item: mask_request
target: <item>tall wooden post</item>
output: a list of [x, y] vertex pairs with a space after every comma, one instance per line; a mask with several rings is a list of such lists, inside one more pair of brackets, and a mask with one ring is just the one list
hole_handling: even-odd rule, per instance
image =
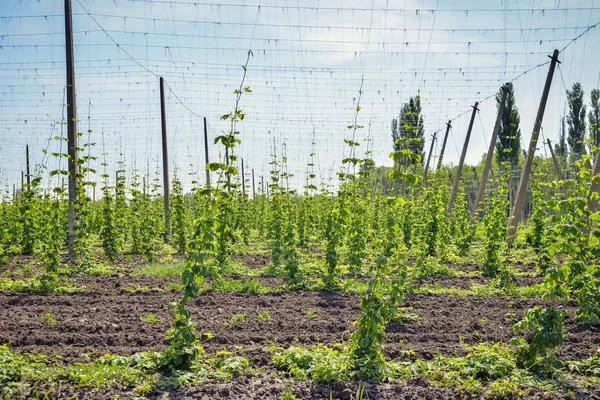
[[437, 166], [436, 170], [438, 170], [441, 168], [442, 164], [443, 157], [444, 155], [448, 137], [450, 129], [451, 129], [451, 120], [448, 120], [447, 125], [447, 126], [444, 137], [441, 150], [439, 157]]
[[69, 258], [73, 259], [75, 255], [74, 242], [75, 244], [75, 228], [76, 220], [75, 203], [77, 200], [77, 181], [76, 177], [79, 170], [77, 162], [78, 158], [76, 102], [74, 56], [71, 0], [65, 0], [64, 5], [65, 27], [66, 70], [66, 88], [67, 108], [68, 174], [68, 252]]
[[481, 206], [485, 194], [485, 190], [490, 169], [492, 165], [493, 156], [495, 152], [495, 147], [498, 135], [501, 127], [501, 123], [508, 95], [512, 89], [512, 85], [510, 83], [506, 83], [502, 88], [502, 97], [498, 109], [497, 116], [493, 132], [490, 141], [486, 158], [486, 160], [479, 185], [478, 193], [470, 218], [472, 221], [475, 214]]
[[449, 202], [448, 208], [448, 212], [452, 213], [458, 190], [463, 166], [466, 155], [474, 121], [476, 114], [478, 110], [478, 102], [474, 102], [476, 103], [472, 106], [473, 110], [466, 136], [461, 155], [457, 169], [456, 176], [454, 181], [453, 188]]
[[555, 49], [551, 57], [551, 61], [536, 118], [527, 154], [525, 163], [519, 183], [515, 202], [511, 216], [510, 224], [508, 232], [508, 238], [509, 244], [513, 242], [515, 236], [527, 190], [528, 181], [531, 171], [535, 152], [547, 101], [555, 68], [558, 61], [558, 56], [559, 52]]
[[30, 146], [26, 145], [26, 175], [27, 187], [29, 191], [31, 188], [31, 181], [30, 166], [30, 162], [29, 147]]
[[551, 140], [547, 139], [547, 144], [549, 148], [557, 174], [557, 179], [559, 180], [561, 179], [561, 175], [560, 168], [550, 141]]
[[161, 113], [162, 150], [163, 162], [163, 191], [164, 203], [165, 225], [165, 232], [170, 240], [171, 235], [170, 215], [169, 204], [169, 177], [168, 154], [167, 140], [166, 119], [165, 104], [164, 85], [164, 81], [163, 77], [160, 77], [160, 91]]
[[244, 159], [242, 157], [241, 160], [241, 175], [243, 195], [244, 197], [246, 196], [245, 181], [244, 163]]
[[434, 145], [436, 140], [437, 134], [437, 132], [434, 132], [427, 160], [424, 172], [423, 180], [423, 184], [425, 185], [427, 180], [427, 176], [429, 167]]
[[252, 173], [252, 183], [253, 199], [257, 198], [256, 197], [255, 182], [255, 176], [253, 167], [251, 171]]
[[208, 168], [209, 161], [208, 144], [207, 122], [206, 117], [203, 118], [204, 128], [204, 140], [205, 160], [206, 184], [207, 188], [210, 188], [210, 171]]

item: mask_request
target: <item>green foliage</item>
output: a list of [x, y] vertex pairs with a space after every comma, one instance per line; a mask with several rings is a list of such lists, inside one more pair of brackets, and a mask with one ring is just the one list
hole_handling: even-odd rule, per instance
[[283, 239], [284, 249], [283, 257], [285, 262], [285, 279], [291, 290], [304, 289], [308, 286], [304, 275], [304, 272], [300, 264], [299, 255], [297, 249], [297, 242], [295, 236], [295, 225], [292, 216], [291, 212], [287, 218], [285, 235]]
[[485, 215], [483, 220], [485, 235], [484, 239], [485, 253], [485, 257], [483, 261], [483, 275], [489, 277], [496, 277], [504, 272], [504, 263], [502, 257], [504, 242], [507, 232], [507, 210], [508, 204], [507, 195], [508, 191], [507, 186], [502, 183], [507, 181], [504, 176], [499, 185], [496, 194], [487, 197], [486, 202]]
[[272, 319], [269, 310], [265, 310], [257, 314], [257, 319], [261, 321], [268, 322], [270, 322]]
[[567, 116], [568, 132], [567, 141], [571, 150], [571, 154], [576, 161], [581, 158], [584, 151], [586, 131], [586, 106], [583, 99], [584, 95], [584, 92], [580, 83], [576, 81], [573, 85], [571, 89], [566, 91], [567, 101], [569, 108], [569, 112]]
[[217, 281], [220, 277], [208, 267], [208, 258], [214, 251], [216, 247], [215, 221], [210, 214], [206, 215], [198, 220], [196, 231], [197, 235], [190, 243], [190, 254], [186, 261], [186, 266], [181, 275], [182, 281], [183, 296], [179, 301], [169, 304], [174, 311], [174, 318], [167, 334], [167, 340], [170, 346], [163, 354], [161, 365], [168, 369], [189, 369], [192, 363], [203, 351], [201, 347], [197, 342], [197, 338], [191, 316], [191, 312], [186, 306], [188, 301], [198, 297], [200, 292], [197, 282], [197, 278], [210, 273]]
[[103, 193], [102, 221], [100, 234], [105, 255], [110, 261], [114, 261], [117, 255], [118, 249], [117, 230], [115, 222], [114, 200], [111, 191], [112, 188], [108, 185], [108, 175], [103, 173], [104, 185], [102, 189]]
[[140, 321], [147, 323], [152, 324], [160, 322], [160, 320], [161, 319], [157, 318], [156, 314], [151, 313], [146, 315], [140, 316]]
[[546, 204], [544, 198], [544, 194], [540, 182], [536, 178], [532, 184], [533, 207], [533, 211], [530, 219], [531, 223], [531, 227], [527, 235], [526, 241], [535, 250], [537, 265], [538, 269], [544, 274], [551, 263], [550, 247], [548, 241], [547, 215]]
[[531, 330], [527, 343], [520, 343], [517, 347], [517, 366], [525, 368], [534, 368], [542, 372], [545, 368], [555, 367], [560, 365], [559, 361], [551, 354], [547, 350], [555, 349], [563, 343], [564, 339], [562, 330], [563, 320], [567, 314], [565, 310], [559, 307], [555, 307], [541, 308], [537, 306], [525, 311], [525, 318], [513, 326], [515, 331]]
[[34, 253], [38, 240], [40, 228], [40, 217], [39, 213], [40, 205], [39, 197], [37, 191], [37, 186], [40, 180], [38, 177], [32, 181], [31, 185], [25, 184], [21, 193], [21, 197], [18, 203], [19, 206], [20, 222], [22, 229], [21, 243], [22, 253], [26, 255], [31, 255]]
[[[332, 290], [338, 286], [339, 265], [338, 267], [339, 249], [342, 238], [342, 231], [343, 227], [341, 217], [342, 211], [340, 211], [341, 205], [334, 205], [327, 219], [326, 231], [325, 236], [327, 241], [325, 253], [325, 260], [326, 274], [324, 279], [325, 287]], [[336, 202], [333, 198], [332, 202]]]
[[137, 267], [132, 271], [132, 275], [140, 275], [160, 277], [179, 277], [185, 268], [187, 263], [175, 261], [170, 261], [170, 262], [145, 264], [141, 266]]
[[589, 123], [590, 137], [592, 142], [594, 146], [600, 147], [600, 89], [596, 88], [591, 90], [590, 97], [590, 111], [588, 115]]
[[301, 380], [311, 380], [317, 383], [327, 383], [347, 381], [353, 376], [353, 371], [352, 364], [347, 351], [343, 347], [340, 351], [326, 346], [320, 345], [307, 349], [293, 346], [286, 349], [271, 349], [272, 353], [272, 360], [276, 369], [288, 377]]
[[[160, 366], [161, 354], [151, 352], [137, 353], [127, 357], [109, 354], [105, 354], [93, 362], [78, 362], [71, 364], [65, 364], [49, 361], [44, 356], [25, 353], [21, 354], [10, 351], [6, 345], [0, 345], [0, 397], [5, 398], [25, 397], [38, 398], [44, 395], [53, 397], [58, 392], [46, 390], [67, 385], [76, 389], [85, 388], [88, 393], [95, 389], [105, 389], [117, 387], [123, 390], [133, 391], [133, 395], [148, 395], [155, 387], [177, 387], [184, 384], [197, 384], [208, 379], [217, 380], [227, 380], [247, 369], [249, 360], [226, 351], [219, 351], [215, 355], [193, 363], [189, 372], [176, 371], [168, 377], [156, 372]], [[40, 386], [47, 391], [41, 391]], [[36, 382], [31, 386], [29, 382]]]
[[371, 272], [374, 276], [369, 282], [360, 304], [362, 313], [356, 322], [357, 329], [352, 335], [352, 357], [358, 377], [372, 381], [379, 381], [384, 377], [385, 361], [382, 351], [382, 347], [385, 336], [385, 325], [397, 317], [398, 311], [398, 303], [402, 300], [405, 293], [405, 283], [406, 271], [388, 266], [388, 259], [380, 255], [376, 260]]
[[444, 208], [442, 204], [441, 192], [439, 186], [433, 181], [433, 185], [426, 187], [421, 206], [420, 221], [423, 225], [420, 233], [423, 239], [424, 250], [424, 254], [428, 256], [437, 255], [439, 243], [442, 218], [443, 218]]
[[[500, 123], [501, 123], [496, 146], [496, 159], [500, 168], [517, 168], [519, 163], [519, 158], [521, 154], [521, 141], [520, 118], [518, 109], [515, 104], [514, 91], [511, 86], [507, 96], [505, 105]], [[503, 93], [504, 87], [496, 94], [496, 99], [497, 107], [499, 108]], [[503, 163], [508, 163], [505, 167]]]
[[448, 238], [453, 241], [457, 249], [460, 256], [465, 256], [469, 249], [474, 238], [476, 226], [475, 224], [470, 222], [470, 212], [466, 194], [462, 185], [458, 192], [452, 216], [452, 224], [450, 227], [446, 227], [445, 231], [449, 233], [452, 238]]
[[585, 360], [579, 361], [572, 361], [567, 364], [570, 371], [578, 374], [587, 376], [600, 377], [600, 349], [598, 349], [594, 355]]
[[393, 119], [391, 124], [394, 152], [400, 152], [405, 149], [421, 157], [417, 158], [404, 158], [405, 165], [422, 163], [424, 143], [424, 119], [422, 114], [420, 93], [418, 95], [410, 98], [403, 106], [400, 112], [398, 119]]
[[4, 290], [21, 293], [55, 293], [70, 294], [84, 291], [82, 287], [77, 287], [64, 280], [60, 280], [54, 275], [44, 274], [39, 276], [28, 278], [24, 280], [4, 278], [0, 278], [0, 290]]
[[[211, 275], [213, 279], [213, 284], [217, 287], [222, 283], [221, 274], [228, 263], [231, 243], [235, 238], [232, 225], [234, 213], [232, 192], [238, 187], [231, 182], [231, 177], [237, 175], [237, 170], [232, 164], [238, 159], [233, 154], [234, 147], [241, 142], [237, 137], [239, 133], [236, 129], [237, 122], [243, 120], [245, 115], [238, 106], [243, 93], [252, 92], [248, 87], [243, 87], [246, 75], [248, 62], [253, 52], [249, 51], [246, 64], [242, 66], [244, 73], [239, 89], [234, 91], [236, 98], [234, 110], [228, 114], [223, 115], [221, 119], [231, 121], [230, 131], [215, 139], [215, 144], [221, 142], [226, 148], [226, 162], [208, 164], [206, 168], [220, 173], [224, 178], [223, 187], [209, 188], [201, 192], [207, 196], [205, 204], [206, 212], [197, 221], [194, 237], [189, 244], [190, 253], [186, 262], [186, 267], [182, 274], [183, 297], [178, 301], [171, 303], [170, 307], [174, 310], [174, 317], [170, 328], [167, 333], [168, 348], [161, 354], [160, 365], [167, 370], [189, 370], [203, 350], [198, 340], [190, 310], [186, 306], [187, 302], [198, 297], [200, 290], [197, 282], [202, 276]], [[209, 256], [213, 256], [218, 269], [210, 268]]]
[[187, 251], [187, 223], [185, 201], [180, 180], [176, 178], [173, 181], [173, 192], [170, 205], [171, 205], [172, 227], [173, 234], [176, 246], [179, 254], [185, 254]]
[[[74, 221], [74, 244], [73, 248], [74, 252], [73, 256], [79, 270], [83, 272], [92, 267], [95, 262], [91, 247], [91, 225], [92, 221], [91, 206], [91, 200], [88, 195], [88, 188], [94, 187], [96, 183], [87, 180], [90, 173], [94, 174], [97, 171], [89, 166], [91, 162], [96, 160], [97, 157], [90, 155], [88, 149], [96, 144], [89, 141], [82, 146], [76, 149], [80, 154], [75, 163], [77, 167], [77, 173], [75, 177], [76, 185], [76, 199], [72, 204], [75, 216]], [[83, 133], [77, 133], [78, 137], [82, 137]], [[91, 135], [91, 130], [87, 132]]]
[[41, 321], [45, 324], [50, 325], [55, 325], [59, 323], [53, 313], [49, 312], [47, 312], [41, 317]]
[[9, 396], [11, 393], [11, 384], [16, 383], [22, 380], [30, 369], [41, 368], [46, 368], [46, 360], [44, 356], [29, 354], [22, 355], [11, 352], [6, 344], [2, 344], [0, 347], [0, 396], [4, 398]]
[[564, 115], [561, 118], [561, 122], [559, 134], [559, 139], [554, 148], [556, 155], [565, 159], [567, 158], [568, 154], [568, 150], [566, 140], [566, 119]]

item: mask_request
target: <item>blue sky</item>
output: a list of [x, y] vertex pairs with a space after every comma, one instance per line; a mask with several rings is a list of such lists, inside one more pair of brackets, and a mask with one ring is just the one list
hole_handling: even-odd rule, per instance
[[[361, 80], [365, 79], [358, 122], [366, 127], [356, 134], [365, 149], [369, 137], [376, 163], [390, 165], [390, 121], [409, 97], [421, 91], [427, 137], [444, 128], [446, 120], [455, 118], [444, 162], [456, 164], [468, 124], [470, 105], [481, 100], [466, 162], [475, 164], [486, 150], [496, 114], [493, 96], [501, 84], [546, 61], [555, 48], [561, 49], [590, 26], [600, 22], [600, 0], [540, 0], [518, 1], [432, 0], [380, 1], [220, 0], [219, 4], [202, 1], [73, 0], [79, 131], [91, 130], [98, 171], [105, 152], [109, 175], [113, 176], [117, 161], [123, 159], [128, 169], [160, 171], [160, 120], [157, 76], [163, 76], [172, 90], [167, 90], [167, 117], [171, 171], [175, 169], [189, 188], [193, 171], [203, 180], [202, 116], [208, 117], [211, 138], [228, 127], [218, 119], [235, 105], [233, 91], [239, 85], [248, 48], [253, 50], [246, 83], [254, 91], [242, 98], [241, 105], [248, 117], [239, 125], [242, 142], [238, 152], [258, 177], [267, 174], [273, 145], [279, 153], [285, 141], [294, 186], [302, 185], [309, 156], [315, 150], [318, 177], [327, 181], [338, 170], [346, 148], [342, 140], [350, 134], [345, 126], [352, 124]], [[60, 143], [49, 138], [67, 133], [64, 127], [64, 28], [62, 0], [2, 0], [0, 8], [0, 185], [5, 188], [19, 181], [24, 165], [24, 144], [29, 143], [34, 163], [42, 162], [44, 147], [56, 152]], [[580, 80], [589, 103], [589, 91], [600, 83], [600, 55], [597, 49], [600, 33], [600, 25], [567, 47], [559, 57], [562, 62], [555, 75], [543, 125], [544, 137], [555, 141], [565, 104], [565, 88]], [[528, 142], [548, 66], [544, 64], [514, 81], [524, 143]], [[219, 157], [219, 148], [211, 144], [211, 159]], [[43, 161], [52, 169], [56, 161], [49, 156]]]

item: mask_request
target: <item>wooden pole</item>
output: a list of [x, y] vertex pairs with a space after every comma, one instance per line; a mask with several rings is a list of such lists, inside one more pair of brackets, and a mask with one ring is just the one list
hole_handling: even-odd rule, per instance
[[251, 171], [252, 173], [252, 183], [253, 199], [257, 198], [256, 197], [255, 182], [255, 176], [253, 167]]
[[207, 188], [210, 188], [210, 171], [208, 168], [209, 161], [208, 144], [207, 122], [207, 121], [206, 117], [203, 118], [204, 128], [204, 140], [205, 160], [206, 184]]
[[532, 165], [541, 127], [554, 72], [558, 59], [559, 52], [555, 49], [551, 57], [551, 61], [536, 118], [527, 154], [525, 163], [519, 183], [515, 202], [509, 223], [508, 238], [509, 243], [512, 244], [515, 236], [527, 190], [528, 180], [531, 173]]
[[561, 175], [560, 168], [550, 141], [551, 140], [547, 139], [547, 144], [549, 148], [557, 174], [557, 179], [559, 180], [561, 179]]
[[447, 126], [444, 137], [440, 154], [436, 170], [438, 170], [441, 168], [442, 164], [443, 157], [444, 155], [448, 137], [450, 129], [451, 129], [451, 120], [448, 120], [447, 125]]
[[425, 185], [427, 180], [427, 176], [429, 167], [434, 145], [436, 140], [437, 132], [434, 132], [427, 160], [424, 173], [423, 180], [423, 185]]
[[510, 83], [506, 83], [502, 88], [503, 91], [501, 101], [498, 108], [497, 116], [492, 136], [489, 145], [486, 160], [479, 185], [478, 193], [470, 218], [472, 221], [475, 214], [481, 206], [485, 194], [485, 190], [490, 169], [492, 165], [493, 156], [495, 152], [495, 147], [498, 135], [500, 130], [502, 118], [504, 111], [507, 98], [509, 93], [512, 89], [512, 85]]
[[478, 110], [478, 102], [474, 102], [476, 103], [472, 106], [473, 109], [465, 140], [462, 151], [459, 163], [457, 169], [456, 176], [454, 181], [453, 188], [449, 202], [448, 208], [448, 212], [452, 213], [458, 190], [462, 171], [470, 138], [475, 117]]
[[161, 114], [161, 121], [163, 168], [163, 191], [164, 203], [165, 225], [165, 232], [169, 239], [171, 238], [170, 211], [169, 210], [169, 177], [168, 154], [167, 140], [166, 117], [165, 106], [164, 83], [163, 77], [160, 77], [159, 84], [160, 82], [160, 92]]
[[245, 197], [246, 195], [245, 180], [244, 164], [244, 160], [245, 159], [241, 158], [241, 174], [242, 182], [243, 196]]
[[26, 145], [26, 175], [27, 187], [29, 191], [31, 188], [31, 181], [30, 166], [30, 162], [29, 147], [30, 146]]
[[264, 180], [264, 176], [260, 176], [261, 182], [261, 195], [265, 196], [264, 195], [265, 193]]
[[76, 118], [76, 97], [73, 36], [72, 21], [72, 11], [71, 0], [64, 0], [65, 32], [66, 66], [66, 87], [67, 109], [67, 114], [68, 166], [68, 255], [72, 260], [75, 256], [75, 233], [76, 217], [75, 204], [77, 200], [77, 177], [79, 169], [78, 166], [78, 152]]

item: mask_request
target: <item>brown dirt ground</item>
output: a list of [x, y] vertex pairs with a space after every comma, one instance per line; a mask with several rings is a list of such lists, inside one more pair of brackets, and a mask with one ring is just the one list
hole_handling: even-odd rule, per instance
[[[279, 399], [285, 387], [291, 388], [300, 399], [330, 399], [350, 399], [356, 390], [356, 384], [317, 385], [307, 382], [291, 382], [280, 378], [271, 366], [269, 347], [306, 346], [347, 342], [360, 311], [358, 294], [321, 291], [317, 292], [286, 292], [260, 295], [239, 293], [227, 294], [205, 292], [190, 305], [199, 333], [210, 332], [218, 335], [203, 344], [208, 354], [226, 348], [248, 358], [252, 366], [264, 368], [257, 376], [241, 375], [228, 382], [207, 382], [199, 386], [152, 392], [151, 398], [187, 399], [197, 398], [220, 399]], [[59, 358], [68, 363], [82, 361], [82, 354], [88, 354], [92, 358], [108, 352], [125, 356], [142, 351], [159, 351], [165, 348], [164, 334], [172, 317], [166, 305], [180, 296], [178, 292], [151, 290], [132, 293], [123, 289], [139, 287], [163, 288], [170, 282], [179, 282], [179, 278], [118, 275], [107, 277], [74, 277], [74, 284], [86, 286], [86, 292], [70, 295], [49, 295], [0, 292], [0, 343], [8, 342], [14, 351], [32, 351]], [[410, 312], [419, 316], [418, 320], [388, 325], [385, 353], [389, 359], [431, 359], [438, 353], [449, 356], [465, 354], [462, 343], [473, 344], [484, 341], [506, 341], [515, 336], [511, 327], [523, 314], [524, 310], [543, 301], [505, 297], [461, 297], [416, 294], [408, 295], [403, 306], [413, 308]], [[421, 378], [408, 381], [367, 386], [368, 399], [457, 399], [459, 394], [451, 388], [434, 387]], [[571, 317], [565, 321], [565, 340], [560, 356], [563, 360], [583, 359], [592, 355], [600, 346], [600, 326], [586, 330], [578, 327]], [[50, 397], [103, 399], [116, 395], [129, 399], [133, 394], [117, 388], [92, 392], [64, 387], [60, 393], [53, 392]], [[460, 278], [434, 278], [423, 283], [439, 283], [445, 287], [469, 288], [472, 283], [485, 283], [485, 279], [478, 277]], [[250, 268], [260, 268], [269, 263], [269, 255], [239, 256], [240, 261]], [[576, 398], [600, 399], [600, 387], [576, 392]], [[235, 315], [246, 313], [245, 322], [230, 328], [224, 326]], [[47, 311], [53, 313], [59, 323], [54, 325], [42, 323], [41, 318]], [[264, 285], [273, 286], [281, 284], [281, 278], [256, 277]], [[515, 279], [520, 287], [541, 281], [536, 277]], [[159, 323], [141, 322], [140, 317], [156, 313]], [[145, 262], [135, 257], [132, 262], [123, 265], [128, 270]], [[258, 320], [257, 315], [266, 310], [270, 311], [271, 321]], [[571, 315], [576, 306], [573, 301], [563, 304]], [[543, 394], [531, 391], [531, 398], [546, 398]], [[233, 276], [240, 280], [252, 279], [245, 276]], [[415, 354], [407, 355], [406, 350], [412, 350]]]

